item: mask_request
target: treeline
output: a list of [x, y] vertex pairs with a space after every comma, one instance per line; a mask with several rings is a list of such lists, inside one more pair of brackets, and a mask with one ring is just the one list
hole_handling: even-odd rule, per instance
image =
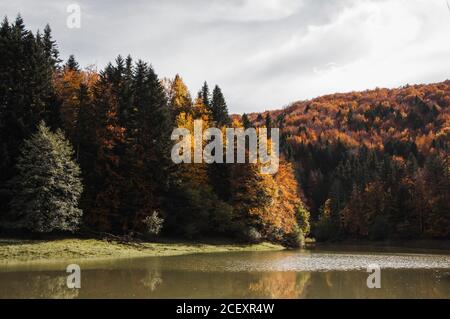
[[244, 120], [256, 125], [275, 125], [282, 129], [282, 147], [288, 159], [295, 165], [300, 184], [305, 195], [305, 201], [311, 212], [312, 236], [319, 240], [360, 239], [376, 240], [402, 238], [450, 238], [450, 158], [449, 154], [450, 132], [450, 81], [435, 84], [408, 86], [397, 89], [378, 89], [370, 91], [330, 95], [303, 102], [297, 102], [282, 110], [242, 116]]
[[236, 238], [249, 241], [271, 240], [289, 245], [299, 245], [309, 230], [309, 213], [303, 206], [293, 166], [282, 159], [277, 175], [261, 175], [258, 164], [174, 164], [170, 157], [173, 142], [170, 137], [175, 126], [193, 130], [194, 119], [202, 119], [205, 127], [243, 126], [239, 120], [232, 121], [228, 115], [227, 105], [221, 89], [216, 85], [211, 93], [206, 82], [193, 99], [179, 75], [172, 79], [160, 79], [150, 64], [119, 56], [101, 71], [80, 68], [73, 55], [63, 64], [49, 26], [35, 34], [25, 28], [19, 15], [12, 24], [5, 18], [0, 27], [0, 164], [1, 228], [32, 232], [77, 231], [110, 233], [131, 236], [154, 236], [158, 234], [188, 238], [217, 236]]

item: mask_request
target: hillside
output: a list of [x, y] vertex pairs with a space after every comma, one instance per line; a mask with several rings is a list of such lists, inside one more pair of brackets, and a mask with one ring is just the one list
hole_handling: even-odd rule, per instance
[[448, 237], [450, 233], [450, 208], [449, 203], [450, 181], [449, 177], [450, 105], [450, 80], [441, 83], [407, 86], [396, 89], [378, 89], [369, 91], [327, 95], [307, 101], [296, 102], [281, 110], [246, 115], [253, 125], [279, 127], [282, 132], [282, 148], [288, 159], [295, 162], [300, 184], [316, 226], [313, 231], [317, 237], [333, 238], [350, 237], [379, 239], [389, 237]]

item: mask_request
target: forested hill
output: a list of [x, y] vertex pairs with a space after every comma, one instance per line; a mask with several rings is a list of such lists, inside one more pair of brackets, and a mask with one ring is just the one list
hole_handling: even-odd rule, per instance
[[450, 131], [450, 80], [435, 84], [406, 86], [396, 89], [378, 89], [367, 91], [328, 95], [306, 101], [296, 102], [281, 110], [243, 115], [243, 121], [249, 121], [254, 125], [279, 127], [282, 131], [282, 147], [288, 159], [296, 164], [299, 181], [312, 214], [314, 235], [319, 239], [346, 238], [362, 238], [379, 239], [395, 237], [448, 237], [450, 233], [450, 168], [449, 153]]

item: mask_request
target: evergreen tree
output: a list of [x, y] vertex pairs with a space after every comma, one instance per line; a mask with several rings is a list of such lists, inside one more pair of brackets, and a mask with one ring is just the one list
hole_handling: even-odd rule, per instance
[[133, 222], [135, 226], [142, 226], [141, 222], [147, 214], [152, 214], [154, 210], [161, 211], [164, 205], [164, 194], [168, 191], [171, 181], [172, 162], [170, 156], [170, 152], [172, 144], [170, 137], [173, 127], [165, 92], [163, 87], [157, 75], [151, 66], [146, 68], [143, 86], [144, 90], [137, 90], [133, 93], [138, 116], [138, 134], [136, 151], [139, 155], [137, 164], [138, 172], [137, 184], [142, 193], [135, 192], [135, 196], [139, 196], [136, 201], [138, 209], [135, 218]]
[[89, 215], [89, 223], [104, 230], [116, 232], [129, 232], [133, 230], [143, 230], [145, 226], [143, 220], [157, 210], [163, 213], [164, 199], [163, 195], [168, 189], [170, 181], [172, 163], [170, 157], [172, 123], [167, 99], [162, 85], [152, 68], [142, 61], [138, 61], [133, 69], [130, 65], [131, 57], [124, 61], [119, 55], [114, 66], [110, 63], [103, 72], [94, 92], [94, 106], [97, 122], [98, 149], [96, 159], [96, 177], [92, 180], [97, 184]]
[[272, 119], [269, 112], [268, 114], [267, 112], [265, 119], [265, 125], [268, 130], [270, 130], [271, 129], [273, 125], [272, 123]]
[[66, 68], [71, 71], [80, 71], [79, 65], [77, 61], [75, 59], [74, 55], [70, 55], [65, 65], [65, 69]]
[[37, 132], [32, 135], [30, 139], [25, 140], [17, 165], [18, 176], [12, 181], [13, 197], [11, 204], [11, 215], [15, 222], [14, 227], [27, 229], [35, 232], [68, 231], [72, 232], [78, 229], [81, 220], [82, 212], [78, 207], [78, 202], [83, 188], [80, 177], [80, 168], [73, 160], [74, 153], [70, 144], [65, 138], [62, 132], [52, 133], [43, 121], [38, 126]]
[[34, 130], [39, 121], [46, 120], [49, 125], [54, 128], [58, 126], [58, 119], [59, 103], [54, 92], [53, 77], [57, 67], [57, 52], [55, 43], [51, 38], [50, 28], [46, 28], [42, 37], [39, 32], [34, 36], [32, 32], [26, 30], [23, 20], [19, 14], [13, 24], [9, 24], [8, 20], [4, 19], [0, 29], [0, 52], [2, 57], [0, 63], [0, 134], [2, 138], [0, 144], [0, 162], [2, 162], [2, 169], [0, 173], [0, 210], [3, 212], [7, 211], [6, 203], [10, 202], [10, 195], [5, 183], [17, 173], [14, 166], [18, 156], [20, 147], [24, 139], [28, 138]]
[[252, 127], [252, 124], [248, 117], [248, 115], [244, 113], [242, 116], [242, 122], [244, 129], [246, 129]]
[[56, 41], [53, 40], [51, 33], [51, 29], [49, 25], [47, 24], [44, 29], [43, 39], [43, 43], [45, 55], [48, 65], [56, 69], [58, 65], [61, 61], [59, 57], [59, 51], [57, 48]]
[[270, 113], [267, 113], [266, 116], [265, 121], [265, 125], [267, 129], [267, 137], [270, 138], [271, 136], [271, 129], [273, 125], [271, 115], [270, 117]]
[[77, 98], [79, 109], [73, 140], [73, 144], [75, 149], [76, 159], [80, 164], [82, 171], [82, 176], [85, 183], [85, 190], [82, 195], [80, 207], [81, 206], [85, 212], [89, 201], [92, 200], [92, 196], [95, 192], [96, 183], [94, 179], [94, 165], [96, 161], [97, 152], [98, 148], [97, 129], [98, 122], [96, 118], [97, 113], [94, 107], [92, 99], [91, 88], [86, 84], [82, 83], [77, 91]]
[[216, 122], [218, 126], [222, 126], [227, 125], [230, 123], [230, 118], [229, 120], [227, 105], [225, 101], [225, 99], [220, 88], [216, 85], [213, 91], [211, 103], [211, 109], [212, 119]]
[[207, 82], [205, 81], [202, 87], [200, 92], [203, 102], [204, 105], [209, 109], [210, 109], [211, 105], [209, 88]]
[[112, 86], [109, 82], [109, 75], [112, 71], [112, 66], [108, 66], [105, 71], [100, 74], [100, 78], [94, 87], [93, 98], [93, 106], [95, 110], [95, 143], [94, 149], [95, 151], [93, 169], [90, 187], [93, 192], [87, 195], [85, 212], [87, 224], [95, 229], [102, 231], [117, 231], [122, 229], [121, 202], [121, 196], [124, 191], [124, 181], [126, 172], [123, 167], [123, 163], [125, 144], [125, 129], [120, 126], [118, 115], [118, 104], [117, 97], [114, 93]]

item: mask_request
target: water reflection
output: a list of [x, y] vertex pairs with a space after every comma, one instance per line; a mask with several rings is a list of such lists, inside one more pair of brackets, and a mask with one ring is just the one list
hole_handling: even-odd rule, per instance
[[45, 298], [49, 299], [51, 298], [68, 299], [77, 298], [79, 294], [79, 290], [72, 289], [68, 289], [66, 283], [66, 276], [64, 275], [52, 273], [22, 273], [20, 276], [14, 275], [10, 278], [4, 278], [3, 274], [0, 275], [0, 298]]
[[144, 287], [148, 288], [151, 292], [155, 291], [161, 284], [163, 280], [162, 281], [162, 276], [159, 270], [149, 270], [146, 275], [141, 281]]
[[284, 299], [303, 298], [305, 297], [308, 287], [310, 283], [311, 273], [301, 272], [303, 273], [287, 272], [276, 272], [274, 273], [262, 273], [257, 282], [250, 283], [248, 291], [249, 290], [250, 295], [268, 298], [280, 298]]
[[[9, 268], [0, 272], [0, 298], [194, 298], [450, 298], [450, 267], [443, 264], [450, 256], [420, 255], [391, 255], [386, 259], [386, 255], [369, 253], [346, 254], [314, 251], [315, 252], [277, 252], [209, 254], [171, 257], [145, 258], [80, 264], [82, 270], [81, 289], [67, 289], [65, 266], [59, 265], [53, 267], [31, 265], [22, 269]], [[366, 285], [367, 274], [363, 266], [374, 259], [396, 267], [382, 270], [382, 289], [368, 289]], [[432, 269], [425, 269], [424, 264], [440, 266]]]

